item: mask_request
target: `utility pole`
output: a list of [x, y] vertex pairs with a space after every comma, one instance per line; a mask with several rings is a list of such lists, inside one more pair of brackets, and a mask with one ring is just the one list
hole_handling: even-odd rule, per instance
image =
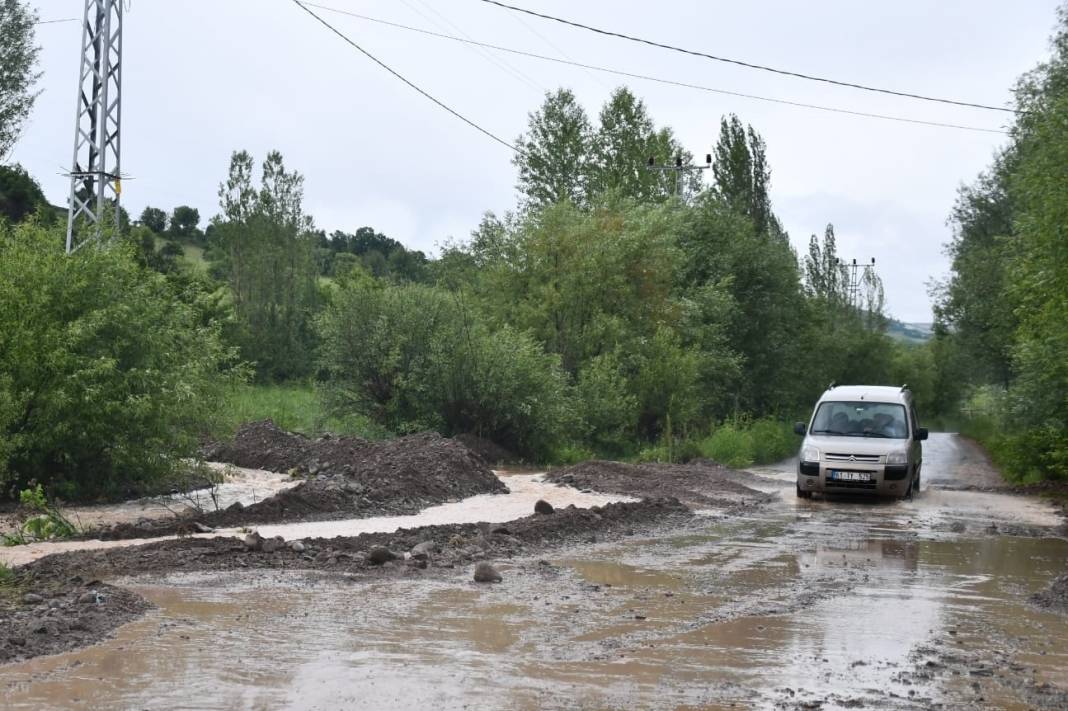
[[875, 259], [871, 258], [870, 264], [858, 264], [857, 259], [854, 258], [850, 264], [844, 264], [840, 257], [836, 262], [848, 275], [847, 287], [849, 295], [849, 303], [852, 308], [859, 308], [857, 303], [860, 291], [862, 281], [870, 274], [874, 273], [875, 267]]
[[[76, 126], [72, 166], [66, 241], [66, 252], [71, 253], [93, 238], [100, 235], [105, 211], [112, 201], [114, 208], [115, 225], [119, 224], [119, 205], [121, 192], [120, 149], [122, 27], [124, 0], [85, 0], [77, 101]], [[94, 234], [75, 235], [76, 225], [90, 226]]]
[[706, 154], [706, 165], [683, 164], [682, 155], [676, 156], [674, 165], [657, 165], [654, 157], [649, 157], [646, 168], [649, 170], [655, 170], [665, 172], [673, 171], [676, 173], [675, 184], [675, 195], [684, 199], [683, 192], [683, 178], [685, 173], [692, 171], [706, 170], [710, 168], [712, 163], [712, 158], [711, 154]]

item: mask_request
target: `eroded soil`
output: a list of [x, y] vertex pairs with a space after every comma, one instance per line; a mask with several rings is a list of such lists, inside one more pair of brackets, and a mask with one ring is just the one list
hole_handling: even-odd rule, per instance
[[[243, 552], [236, 541], [164, 540], [149, 546], [51, 557], [34, 564], [43, 580], [61, 580], [78, 568], [96, 570], [110, 583], [139, 595], [155, 607], [94, 647], [0, 667], [5, 704], [12, 708], [93, 708], [103, 699], [116, 707], [339, 708], [714, 708], [1062, 709], [1068, 700], [1068, 614], [1035, 602], [1068, 567], [1068, 546], [1059, 509], [1040, 499], [992, 490], [988, 461], [960, 456], [956, 437], [935, 434], [925, 447], [925, 489], [913, 501], [796, 500], [791, 463], [759, 470], [749, 491], [727, 492], [744, 478], [701, 492], [698, 475], [683, 472], [680, 487], [729, 504], [694, 515], [672, 503], [616, 504], [593, 513], [568, 508], [499, 526], [465, 525], [305, 542], [305, 552]], [[400, 551], [429, 537], [438, 551], [373, 567], [369, 559], [373, 545]], [[474, 561], [492, 560], [504, 582], [481, 586], [470, 580]], [[632, 474], [599, 466], [579, 487], [613, 486]], [[657, 491], [669, 490], [671, 470], [656, 473]]]

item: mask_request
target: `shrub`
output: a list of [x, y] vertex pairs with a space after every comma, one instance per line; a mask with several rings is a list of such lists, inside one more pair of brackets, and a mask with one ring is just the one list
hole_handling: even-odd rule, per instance
[[471, 432], [495, 442], [523, 456], [544, 457], [575, 428], [573, 398], [556, 356], [549, 355], [528, 335], [505, 327], [493, 333], [475, 312], [466, 307], [462, 295], [423, 285], [381, 285], [362, 278], [342, 278], [332, 301], [320, 319], [323, 367], [329, 378], [321, 389], [330, 413], [341, 418], [366, 412], [380, 425], [397, 432], [435, 429], [447, 435]]
[[742, 468], [755, 463], [752, 433], [735, 422], [727, 422], [715, 430], [709, 438], [702, 442], [700, 447], [702, 455], [720, 464], [734, 468]]
[[0, 402], [0, 484], [23, 485], [32, 478], [68, 497], [100, 495], [120, 486], [149, 483], [174, 473], [183, 458], [195, 455], [198, 435], [215, 422], [220, 394], [228, 377], [222, 371], [233, 355], [221, 345], [215, 325], [198, 325], [192, 307], [181, 300], [164, 277], [140, 266], [130, 245], [118, 242], [106, 247], [88, 245], [72, 256], [63, 253], [63, 235], [29, 222], [14, 228], [0, 227]]

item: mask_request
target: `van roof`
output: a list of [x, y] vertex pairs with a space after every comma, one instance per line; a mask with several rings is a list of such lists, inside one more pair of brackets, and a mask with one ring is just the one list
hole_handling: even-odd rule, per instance
[[833, 386], [824, 392], [820, 399], [820, 402], [831, 400], [890, 402], [908, 404], [911, 399], [911, 393], [907, 387], [895, 386], [848, 385]]

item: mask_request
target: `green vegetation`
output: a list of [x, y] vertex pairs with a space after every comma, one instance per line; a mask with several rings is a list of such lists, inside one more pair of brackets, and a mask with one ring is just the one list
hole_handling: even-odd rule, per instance
[[[203, 229], [197, 208], [145, 208], [134, 225], [122, 217], [114, 237], [67, 257], [36, 183], [18, 167], [0, 170], [0, 393], [0, 486], [15, 491], [37, 480], [50, 495], [87, 497], [174, 477], [203, 435], [224, 435], [245, 421], [270, 418], [284, 428], [312, 435], [330, 431], [379, 437], [425, 429], [481, 435], [528, 459], [568, 462], [595, 457], [671, 461], [705, 457], [736, 467], [776, 461], [796, 451], [789, 413], [805, 412], [830, 381], [911, 385], [923, 416], [958, 417], [1020, 481], [1068, 474], [1068, 240], [1068, 191], [1062, 178], [1068, 155], [1068, 21], [1063, 12], [1053, 60], [1021, 80], [1012, 143], [975, 185], [962, 190], [954, 212], [953, 275], [940, 291], [934, 335], [897, 325], [892, 339], [879, 279], [865, 272], [858, 292], [850, 287], [831, 224], [797, 255], [770, 201], [770, 150], [757, 130], [732, 114], [720, 121], [707, 188], [695, 170], [683, 177], [644, 168], [650, 155], [662, 162], [691, 158], [634, 93], [620, 87], [594, 116], [566, 89], [548, 93], [517, 141], [518, 206], [501, 217], [488, 212], [467, 241], [448, 244], [434, 260], [367, 226], [325, 235], [303, 210], [303, 178], [272, 151], [258, 168], [248, 152], [235, 152], [220, 191], [220, 212]], [[0, 113], [0, 129], [17, 132], [17, 124]]]
[[38, 20], [37, 12], [26, 2], [19, 0], [0, 0], [0, 93], [0, 160], [7, 157], [20, 134], [22, 127], [29, 115], [38, 94], [33, 88], [40, 75], [37, 71], [37, 62], [40, 49], [35, 43], [35, 26]]
[[281, 428], [314, 437], [328, 432], [336, 434], [355, 435], [371, 439], [387, 438], [389, 432], [373, 423], [365, 415], [354, 415], [348, 418], [330, 416], [325, 410], [322, 399], [312, 384], [294, 382], [281, 384], [257, 384], [239, 383], [229, 386], [225, 391], [220, 402], [221, 406], [219, 434], [224, 436], [235, 431], [242, 423], [270, 419]]
[[97, 495], [110, 490], [172, 474], [183, 458], [195, 453], [198, 435], [216, 421], [216, 403], [227, 378], [224, 371], [233, 353], [221, 343], [217, 324], [200, 325], [195, 307], [186, 302], [167, 279], [142, 267], [131, 244], [115, 242], [109, 249], [87, 248], [73, 258], [63, 252], [63, 234], [28, 222], [13, 228], [0, 226], [0, 356], [0, 484], [24, 486], [33, 479], [66, 498]]
[[963, 429], [985, 444], [1005, 471], [1020, 481], [1044, 478], [1068, 479], [1068, 283], [1068, 252], [1065, 228], [1068, 223], [1068, 186], [1063, 177], [1068, 154], [1068, 45], [1068, 9], [1061, 8], [1050, 61], [1023, 76], [1016, 87], [1017, 112], [1009, 144], [976, 183], [961, 190], [953, 215], [956, 235], [949, 249], [953, 259], [952, 276], [940, 289], [934, 347], [939, 355], [940, 379], [947, 400], [959, 403], [964, 417]]
[[5, 546], [23, 545], [35, 542], [72, 537], [79, 532], [76, 526], [64, 516], [56, 505], [48, 500], [41, 485], [37, 483], [36, 487], [24, 489], [20, 493], [20, 511], [23, 518], [15, 530], [11, 532], [0, 534], [0, 540]]
[[670, 440], [663, 437], [657, 446], [645, 449], [636, 457], [640, 461], [678, 462], [698, 458], [705, 458], [733, 468], [738, 468], [778, 462], [797, 453], [798, 441], [791, 424], [777, 418], [765, 418], [753, 421], [743, 418], [735, 420], [728, 420], [714, 427], [710, 435], [699, 439]]

